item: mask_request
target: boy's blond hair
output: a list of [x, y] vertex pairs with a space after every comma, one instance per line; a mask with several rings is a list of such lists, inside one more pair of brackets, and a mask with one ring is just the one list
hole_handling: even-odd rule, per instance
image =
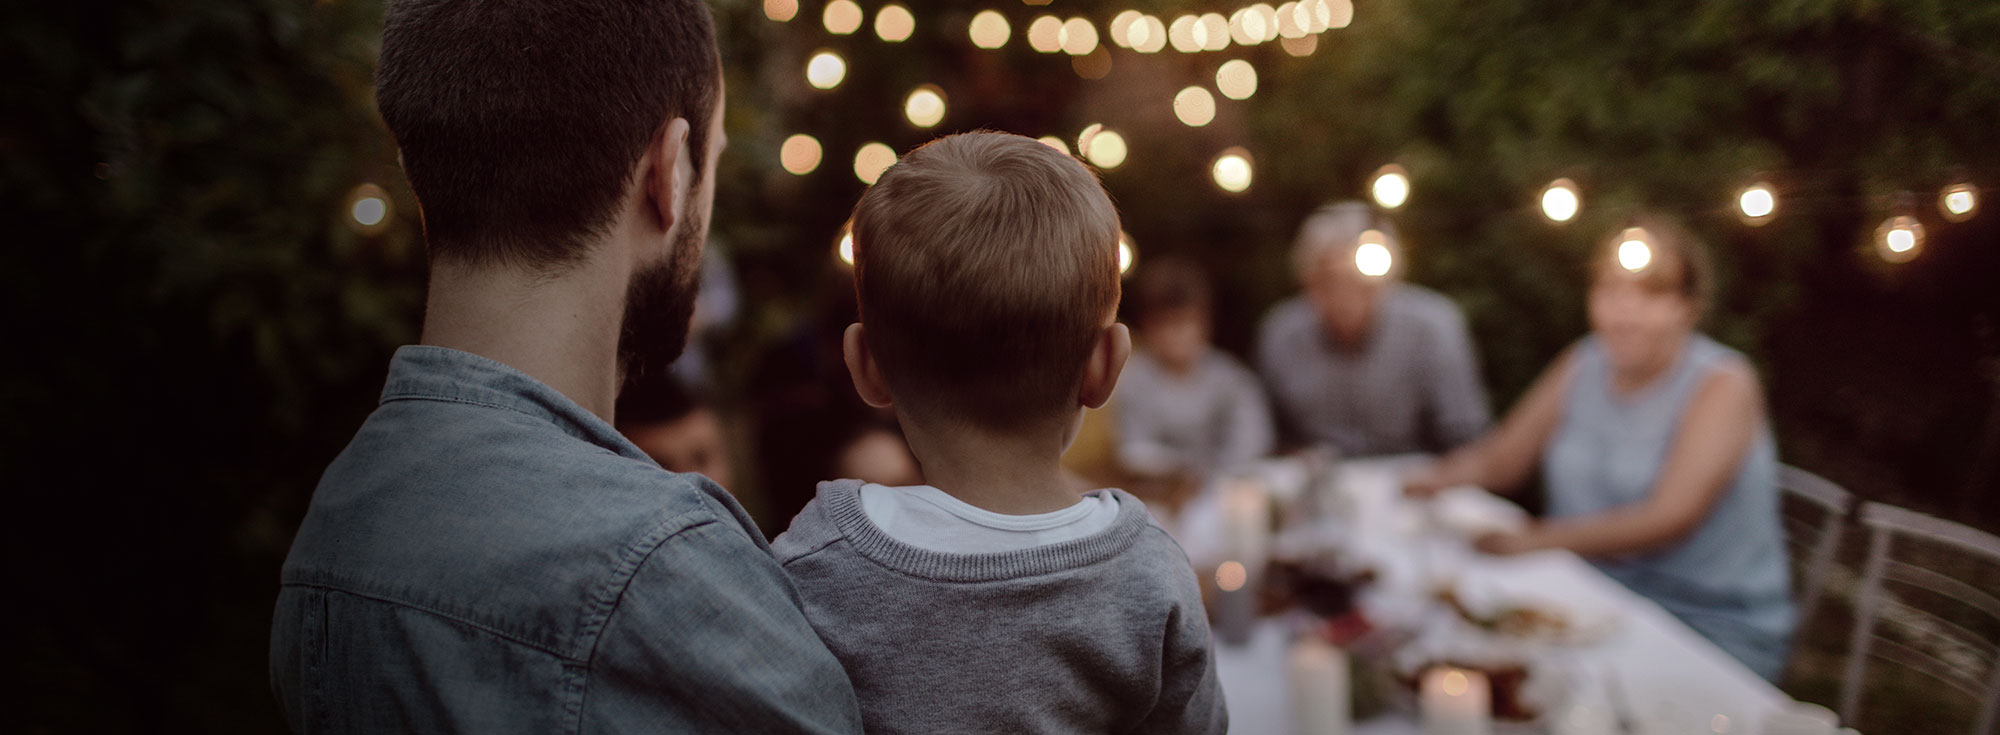
[[899, 404], [919, 416], [958, 419], [1004, 428], [1021, 426], [1072, 409], [1090, 349], [1115, 312], [1121, 293], [1116, 253], [1121, 221], [1097, 177], [1077, 160], [1029, 138], [1004, 133], [978, 132], [942, 137], [912, 151], [885, 172], [855, 207], [853, 227], [857, 297], [866, 340]]

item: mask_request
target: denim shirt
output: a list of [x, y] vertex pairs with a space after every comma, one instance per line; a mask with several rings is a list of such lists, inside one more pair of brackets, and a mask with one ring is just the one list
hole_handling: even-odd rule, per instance
[[380, 406], [323, 476], [283, 568], [272, 633], [271, 682], [291, 729], [298, 733], [457, 732], [500, 733], [686, 732], [859, 733], [858, 707], [845, 672], [805, 620], [798, 593], [739, 504], [704, 476], [667, 473], [600, 419], [549, 387], [498, 362], [455, 350], [411, 345], [395, 353]]

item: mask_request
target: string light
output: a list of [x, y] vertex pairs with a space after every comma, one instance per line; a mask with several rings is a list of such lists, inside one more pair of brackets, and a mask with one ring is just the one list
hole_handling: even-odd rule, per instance
[[1317, 34], [1326, 32], [1329, 28], [1331, 20], [1331, 10], [1327, 4], [1327, 0], [1308, 0], [1301, 3], [1307, 17], [1306, 29], [1309, 33]]
[[1282, 38], [1295, 39], [1307, 36], [1306, 24], [1307, 18], [1302, 18], [1299, 12], [1301, 8], [1300, 3], [1288, 1], [1278, 6], [1276, 11], [1279, 33]]
[[1642, 228], [1635, 227], [1625, 229], [1618, 237], [1619, 242], [1616, 252], [1616, 257], [1620, 266], [1630, 273], [1639, 273], [1652, 263], [1653, 255], [1649, 234]]
[[850, 267], [855, 264], [855, 252], [853, 235], [850, 229], [843, 227], [842, 234], [836, 246], [837, 257], [845, 264]]
[[1121, 134], [1114, 131], [1100, 129], [1098, 133], [1090, 138], [1089, 144], [1083, 148], [1089, 161], [1101, 169], [1115, 169], [1126, 160], [1128, 153], [1127, 145]]
[[1281, 39], [1281, 45], [1286, 53], [1294, 57], [1304, 57], [1312, 55], [1317, 50], [1318, 36], [1308, 35], [1300, 38], [1287, 38]]
[[1143, 20], [1144, 15], [1138, 11], [1129, 9], [1116, 14], [1107, 27], [1108, 34], [1112, 44], [1121, 48], [1130, 48], [1133, 44], [1130, 33], [1134, 26]]
[[1203, 46], [1197, 38], [1195, 28], [1200, 25], [1197, 17], [1192, 15], [1184, 15], [1176, 18], [1168, 28], [1168, 39], [1175, 50], [1184, 53], [1193, 53], [1199, 51]]
[[1062, 23], [1059, 32], [1058, 44], [1063, 51], [1073, 56], [1084, 56], [1098, 49], [1099, 37], [1095, 27], [1089, 20], [1081, 17], [1073, 17]]
[[898, 4], [888, 4], [879, 10], [875, 22], [875, 32], [882, 41], [895, 43], [907, 40], [914, 32], [916, 23], [913, 15], [908, 8]]
[[1130, 243], [1130, 238], [1128, 234], [1121, 232], [1117, 246], [1118, 267], [1121, 275], [1128, 274], [1136, 263], [1136, 251]]
[[796, 15], [798, 8], [797, 0], [764, 0], [763, 6], [765, 14], [770, 20], [778, 22], [788, 22]]
[[1777, 203], [1774, 189], [1768, 184], [1760, 181], [1742, 190], [1738, 196], [1738, 208], [1745, 222], [1753, 226], [1760, 226], [1770, 221], [1776, 211]]
[[1875, 238], [1878, 254], [1885, 261], [1898, 264], [1911, 261], [1920, 254], [1925, 242], [1925, 231], [1921, 223], [1914, 217], [1906, 215], [1897, 215], [1887, 219], [1877, 229]]
[[885, 144], [878, 142], [872, 142], [864, 145], [858, 150], [854, 160], [853, 170], [858, 179], [864, 184], [873, 185], [886, 170], [896, 162], [896, 155], [894, 150]]
[[912, 125], [921, 128], [930, 128], [940, 123], [946, 114], [946, 103], [942, 90], [933, 85], [926, 84], [918, 87], [909, 94], [904, 105], [905, 116]]
[[1080, 132], [1077, 143], [1077, 150], [1080, 155], [1087, 155], [1091, 144], [1095, 137], [1104, 130], [1104, 126], [1098, 123], [1094, 123], [1087, 126]]
[[1240, 8], [1230, 15], [1228, 19], [1228, 26], [1230, 38], [1238, 46], [1251, 46], [1262, 42], [1261, 29], [1255, 32], [1249, 27], [1248, 20], [1252, 15], [1249, 8]]
[[1541, 193], [1540, 202], [1543, 213], [1549, 220], [1559, 223], [1567, 222], [1574, 218], [1580, 209], [1580, 197], [1575, 183], [1565, 177], [1551, 183]]
[[857, 31], [863, 22], [864, 14], [859, 5], [851, 0], [832, 0], [824, 9], [822, 18], [825, 29], [830, 33], [836, 35], [848, 35]]
[[1216, 158], [1212, 166], [1212, 177], [1218, 187], [1232, 194], [1245, 192], [1250, 186], [1253, 178], [1253, 166], [1248, 151], [1240, 147], [1231, 147]]
[[1401, 166], [1392, 163], [1384, 166], [1377, 171], [1370, 184], [1371, 195], [1378, 206], [1386, 210], [1396, 210], [1406, 203], [1410, 192], [1410, 183], [1407, 173]]
[[362, 183], [352, 189], [347, 198], [346, 210], [349, 226], [358, 233], [365, 236], [376, 236], [387, 230], [393, 214], [393, 207], [386, 191], [378, 185], [371, 183]]
[[1268, 3], [1258, 3], [1249, 8], [1250, 14], [1261, 18], [1262, 24], [1262, 42], [1278, 40], [1280, 36], [1276, 9]]
[[1027, 30], [1027, 38], [1030, 46], [1036, 51], [1043, 53], [1054, 53], [1061, 50], [1063, 21], [1049, 14], [1034, 18]]
[[986, 10], [976, 14], [968, 26], [968, 34], [973, 44], [981, 49], [998, 49], [1003, 47], [1011, 35], [1011, 27], [1003, 14], [993, 10]]
[[838, 86], [844, 79], [846, 72], [846, 64], [838, 54], [829, 50], [821, 50], [812, 56], [807, 66], [806, 75], [809, 84], [817, 89], [827, 90]]
[[781, 164], [786, 171], [796, 175], [804, 175], [816, 170], [822, 159], [822, 148], [819, 142], [812, 136], [804, 134], [795, 134], [786, 139], [781, 146], [780, 153]]
[[1217, 89], [1226, 97], [1235, 100], [1244, 100], [1254, 95], [1258, 86], [1258, 77], [1255, 68], [1247, 60], [1235, 59], [1224, 63], [1219, 67], [1216, 78]]
[[1959, 182], [1946, 187], [1940, 192], [1939, 209], [1947, 221], [1957, 223], [1966, 221], [1976, 216], [1979, 205], [1979, 189], [1971, 182]]
[[1357, 270], [1363, 275], [1372, 278], [1380, 278], [1386, 276], [1392, 269], [1394, 262], [1393, 255], [1387, 244], [1387, 237], [1378, 230], [1371, 229], [1363, 232], [1358, 238], [1354, 257]]
[[1214, 120], [1216, 109], [1214, 98], [1204, 87], [1190, 86], [1180, 91], [1174, 99], [1173, 107], [1176, 116], [1182, 123], [1191, 127], [1204, 127]]
[[1164, 23], [1158, 17], [1147, 15], [1130, 29], [1129, 36], [1134, 51], [1147, 54], [1156, 53], [1164, 49], [1168, 41], [1168, 32]]

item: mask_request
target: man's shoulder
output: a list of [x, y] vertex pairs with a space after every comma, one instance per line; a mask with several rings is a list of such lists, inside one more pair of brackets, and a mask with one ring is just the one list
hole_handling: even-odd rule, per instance
[[1267, 344], [1273, 340], [1288, 338], [1301, 334], [1311, 334], [1315, 329], [1317, 317], [1304, 295], [1295, 295], [1277, 303], [1268, 309], [1259, 324], [1258, 333], [1261, 344]]
[[1462, 311], [1455, 301], [1441, 293], [1426, 287], [1408, 283], [1398, 283], [1389, 293], [1389, 303], [1394, 311], [1427, 326], [1450, 326], [1462, 324], [1465, 319]]

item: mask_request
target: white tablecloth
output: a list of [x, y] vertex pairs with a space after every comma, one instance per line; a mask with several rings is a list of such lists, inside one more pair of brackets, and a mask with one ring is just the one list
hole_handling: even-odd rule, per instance
[[[1579, 681], [1572, 694], [1576, 704], [1609, 710], [1603, 679], [1607, 672], [1614, 676], [1634, 719], [1679, 723], [1673, 730], [1683, 733], [1753, 733], [1764, 716], [1792, 700], [1652, 602], [1629, 591], [1571, 553], [1547, 552], [1508, 558], [1481, 556], [1429, 529], [1431, 516], [1400, 494], [1400, 471], [1411, 459], [1344, 462], [1323, 492], [1336, 493], [1344, 501], [1342, 528], [1348, 547], [1374, 559], [1382, 574], [1380, 593], [1362, 604], [1375, 615], [1395, 615], [1394, 605], [1411, 605], [1444, 569], [1452, 570], [1463, 584], [1503, 598], [1566, 600], [1603, 613], [1616, 624], [1601, 638], [1566, 654]], [[1264, 622], [1245, 646], [1217, 645], [1217, 667], [1231, 715], [1231, 732], [1246, 735], [1291, 735], [1292, 727], [1285, 674], [1286, 630], [1276, 622]], [[1218, 522], [1213, 504], [1196, 501], [1179, 523], [1183, 541], [1198, 565], [1213, 561]], [[1357, 725], [1356, 735], [1417, 735], [1422, 730], [1411, 718], [1397, 714]]]

